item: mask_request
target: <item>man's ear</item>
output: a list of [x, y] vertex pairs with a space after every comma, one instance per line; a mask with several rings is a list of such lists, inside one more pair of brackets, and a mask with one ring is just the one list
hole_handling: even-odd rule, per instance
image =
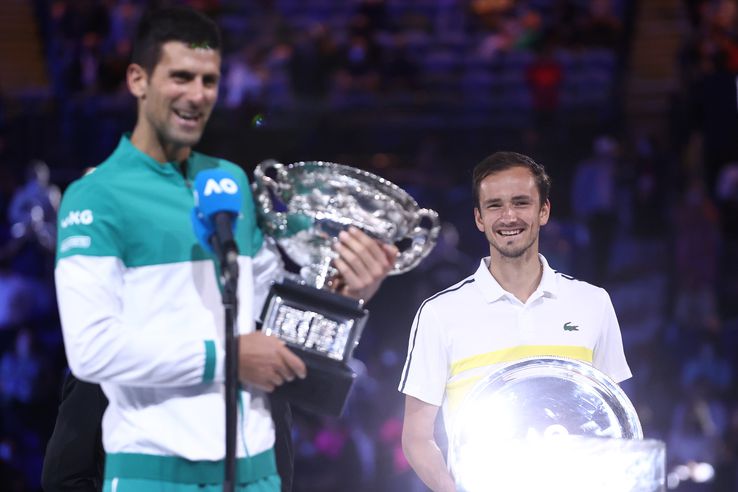
[[550, 200], [547, 199], [543, 206], [542, 206], [539, 214], [540, 220], [540, 224], [541, 226], [545, 225], [548, 221], [550, 216], [551, 207]]
[[480, 232], [484, 232], [484, 224], [481, 216], [481, 212], [479, 208], [478, 207], [474, 207], [474, 212], [475, 224]]
[[126, 74], [126, 80], [130, 93], [138, 99], [144, 98], [146, 93], [146, 89], [148, 85], [148, 75], [145, 69], [137, 64], [133, 63], [128, 66]]

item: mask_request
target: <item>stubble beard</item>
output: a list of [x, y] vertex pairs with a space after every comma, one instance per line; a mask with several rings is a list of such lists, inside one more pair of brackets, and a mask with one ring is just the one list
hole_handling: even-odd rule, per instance
[[200, 140], [204, 131], [204, 125], [196, 132], [186, 132], [176, 128], [176, 126], [166, 123], [163, 126], [158, 133], [160, 141], [167, 145], [172, 145], [179, 148], [192, 147], [196, 145]]
[[526, 252], [530, 250], [535, 243], [536, 238], [534, 237], [526, 244], [518, 248], [510, 247], [506, 247], [488, 238], [488, 241], [490, 244], [502, 257], [510, 259], [516, 259], [522, 257]]

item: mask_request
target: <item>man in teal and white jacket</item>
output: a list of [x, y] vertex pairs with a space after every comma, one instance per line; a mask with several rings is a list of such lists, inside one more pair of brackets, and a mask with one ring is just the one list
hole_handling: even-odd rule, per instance
[[[138, 105], [138, 117], [133, 133], [122, 137], [114, 153], [92, 172], [70, 185], [61, 204], [56, 271], [56, 285], [66, 351], [71, 370], [81, 380], [99, 383], [109, 400], [102, 424], [106, 457], [104, 490], [217, 490], [222, 486], [225, 437], [223, 311], [213, 259], [198, 245], [189, 217], [194, 204], [192, 183], [199, 170], [219, 168], [232, 173], [245, 195], [235, 234], [239, 249], [239, 377], [241, 384], [237, 449], [238, 491], [275, 492], [280, 489], [273, 451], [275, 436], [266, 393], [296, 377], [305, 377], [305, 364], [279, 340], [254, 331], [254, 320], [272, 279], [279, 277], [282, 267], [278, 254], [258, 229], [246, 175], [237, 165], [192, 151], [202, 134], [217, 98], [220, 73], [220, 37], [214, 22], [188, 9], [170, 9], [150, 14], [141, 21], [126, 82]], [[390, 269], [397, 250], [374, 241], [355, 229], [341, 233], [336, 264], [347, 285], [341, 293], [362, 299], [370, 296]]]

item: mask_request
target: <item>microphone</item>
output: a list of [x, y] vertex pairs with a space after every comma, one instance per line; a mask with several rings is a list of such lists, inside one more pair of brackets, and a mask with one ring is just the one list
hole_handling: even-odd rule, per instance
[[203, 247], [208, 251], [216, 254], [221, 264], [221, 271], [227, 281], [238, 277], [238, 248], [234, 238], [237, 220], [241, 210], [242, 202], [242, 196], [238, 185], [232, 174], [220, 169], [208, 169], [200, 172], [196, 175], [194, 185], [195, 206], [191, 215], [194, 233]]

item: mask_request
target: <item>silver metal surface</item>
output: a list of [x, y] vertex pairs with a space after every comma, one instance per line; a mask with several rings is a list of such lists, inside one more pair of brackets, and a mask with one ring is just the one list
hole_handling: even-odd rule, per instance
[[[461, 490], [473, 492], [480, 490], [532, 490], [544, 483], [548, 485], [547, 490], [593, 490], [652, 491], [663, 490], [665, 445], [657, 441], [641, 444], [643, 437], [641, 425], [633, 405], [616, 383], [605, 374], [585, 362], [561, 358], [531, 358], [508, 365], [480, 381], [466, 397], [454, 417], [449, 444], [449, 461]], [[522, 476], [509, 478], [516, 460], [523, 460]], [[617, 488], [605, 487], [607, 483], [618, 483]], [[481, 485], [486, 474], [488, 489]], [[515, 483], [535, 488], [516, 488]], [[604, 470], [609, 470], [606, 477], [598, 477]], [[586, 480], [570, 473], [589, 476]]]
[[390, 274], [401, 274], [414, 268], [434, 248], [440, 229], [438, 215], [434, 210], [420, 208], [413, 198], [400, 188], [389, 181], [366, 171], [339, 164], [319, 161], [299, 162], [286, 165], [271, 160], [260, 163], [255, 169], [254, 192], [257, 212], [263, 231], [275, 239], [286, 254], [301, 267], [301, 277], [309, 285], [320, 289], [334, 273], [330, 264], [336, 255], [333, 249], [338, 233], [352, 225], [378, 240], [399, 245], [400, 253]]
[[661, 441], [649, 439], [645, 440], [607, 438], [569, 435], [545, 439], [533, 440], [523, 439], [504, 441], [504, 446], [489, 445], [471, 455], [455, 468], [458, 492], [485, 492], [494, 491], [517, 492], [545, 491], [552, 492], [664, 492], [666, 483], [665, 468], [665, 444]]

